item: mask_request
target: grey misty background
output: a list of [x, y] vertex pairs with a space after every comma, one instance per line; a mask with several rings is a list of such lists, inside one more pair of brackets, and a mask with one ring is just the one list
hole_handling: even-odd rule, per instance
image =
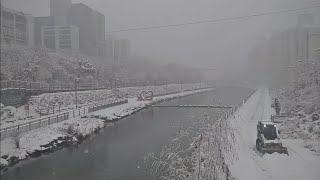
[[[112, 33], [113, 36], [130, 40], [131, 52], [139, 57], [161, 64], [166, 64], [172, 62], [199, 68], [213, 68], [218, 70], [212, 71], [202, 70], [210, 80], [222, 79], [238, 81], [246, 81], [248, 77], [260, 72], [250, 71], [248, 68], [252, 62], [247, 60], [249, 55], [261, 39], [270, 36], [276, 31], [284, 31], [289, 28], [297, 26], [297, 18], [299, 14], [310, 13], [314, 14], [314, 25], [320, 25], [320, 13], [319, 8], [315, 8], [294, 12], [284, 13], [238, 20], [234, 20], [185, 26], [135, 31]], [[83, 3], [100, 12], [105, 15], [106, 21], [106, 33], [108, 34], [114, 31], [125, 29], [172, 24], [232, 17], [291, 9], [295, 9], [312, 5], [320, 1], [310, 0], [244, 0], [240, 1], [228, 0], [204, 0], [200, 1], [188, 0], [159, 0], [155, 1], [145, 0], [73, 0], [72, 3]], [[46, 16], [50, 15], [50, 4], [49, 0], [8, 0], [3, 2], [7, 7], [16, 9], [37, 16]]]

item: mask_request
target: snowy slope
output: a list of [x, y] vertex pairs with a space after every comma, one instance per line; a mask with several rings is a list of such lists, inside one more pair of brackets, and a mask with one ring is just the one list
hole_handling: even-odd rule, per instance
[[257, 121], [269, 119], [271, 114], [271, 100], [267, 89], [259, 89], [249, 100], [236, 114], [234, 118], [231, 120], [236, 131], [237, 145], [239, 155], [239, 159], [233, 164], [230, 167], [233, 177], [240, 180], [272, 179], [273, 180], [299, 180], [303, 179], [314, 180], [318, 180], [320, 176], [319, 166], [320, 168], [320, 156], [303, 147], [302, 142], [298, 140], [282, 140], [284, 146], [288, 147], [289, 156], [275, 153], [262, 155], [255, 150], [256, 129]]

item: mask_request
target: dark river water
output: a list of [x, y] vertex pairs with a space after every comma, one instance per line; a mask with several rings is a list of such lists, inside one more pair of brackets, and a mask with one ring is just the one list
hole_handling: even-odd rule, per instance
[[[91, 137], [77, 147], [68, 147], [46, 156], [20, 163], [13, 168], [11, 168], [1, 176], [1, 180], [147, 180], [152, 179], [147, 176], [142, 168], [140, 168], [142, 156], [148, 152], [159, 152], [163, 146], [169, 143], [175, 132], [174, 126], [179, 125], [188, 126], [197, 118], [201, 117], [205, 113], [217, 119], [222, 113], [221, 110], [201, 108], [148, 108], [116, 123], [111, 127], [106, 128], [98, 134]], [[204, 104], [216, 104], [220, 101], [225, 105], [236, 105], [250, 93], [252, 89], [246, 88], [222, 87], [213, 92], [204, 93], [166, 102], [163, 104], [183, 104], [187, 105]]]

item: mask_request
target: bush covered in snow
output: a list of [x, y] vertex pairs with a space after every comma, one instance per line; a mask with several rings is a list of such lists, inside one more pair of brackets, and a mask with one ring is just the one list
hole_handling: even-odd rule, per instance
[[320, 141], [320, 120], [313, 118], [320, 115], [320, 62], [318, 61], [306, 60], [298, 63], [294, 70], [294, 73], [292, 79], [292, 83], [280, 89], [273, 89], [273, 97], [279, 98], [281, 106], [283, 112], [289, 114], [288, 120], [281, 125], [282, 136], [285, 138], [299, 138]]
[[224, 118], [220, 118], [217, 120], [205, 114], [204, 116], [196, 118], [190, 129], [184, 130], [177, 130], [177, 135], [172, 139], [171, 143], [163, 148], [159, 155], [152, 153], [148, 153], [144, 156], [143, 161], [144, 167], [147, 173], [153, 177], [153, 179], [180, 180], [184, 180], [188, 179], [192, 180], [196, 179], [203, 180], [211, 179], [224, 180], [232, 179], [227, 163], [233, 160], [236, 156], [236, 152], [234, 149], [234, 132], [229, 121]]

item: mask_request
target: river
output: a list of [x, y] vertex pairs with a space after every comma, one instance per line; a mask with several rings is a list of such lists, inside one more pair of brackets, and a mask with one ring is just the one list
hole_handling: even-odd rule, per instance
[[[204, 108], [158, 108], [148, 108], [137, 113], [116, 123], [112, 126], [104, 129], [96, 135], [92, 136], [77, 147], [68, 147], [45, 156], [19, 163], [18, 165], [10, 169], [1, 176], [1, 180], [147, 180], [152, 179], [145, 175], [144, 171], [140, 166], [141, 159], [144, 154], [148, 152], [159, 152], [163, 146], [169, 142], [175, 132], [173, 126], [182, 124], [186, 126], [197, 117], [201, 117], [205, 113], [217, 118], [222, 114], [221, 110], [208, 109]], [[200, 104], [216, 104], [220, 101], [225, 105], [236, 105], [249, 94], [252, 90], [248, 88], [222, 87], [213, 92], [203, 93], [163, 103], [165, 104], [187, 104], [191, 105]]]

